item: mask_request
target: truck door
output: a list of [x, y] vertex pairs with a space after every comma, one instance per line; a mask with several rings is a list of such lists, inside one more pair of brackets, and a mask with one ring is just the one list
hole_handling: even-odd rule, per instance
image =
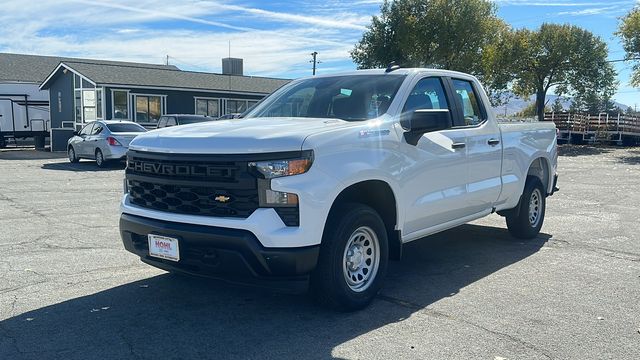
[[459, 110], [457, 120], [454, 120], [461, 129], [466, 129], [466, 141], [468, 166], [467, 205], [472, 214], [491, 209], [498, 198], [502, 187], [501, 177], [502, 153], [501, 134], [495, 119], [489, 118], [486, 106], [483, 102], [480, 90], [474, 82], [468, 80], [452, 78], [451, 85], [457, 101]]
[[[466, 209], [467, 160], [465, 144], [466, 129], [448, 129], [424, 134], [415, 146], [407, 143], [402, 144], [406, 147], [406, 153], [414, 163], [411, 170], [404, 172], [404, 203], [407, 204], [403, 234], [409, 234], [461, 218], [467, 215]], [[418, 80], [410, 93], [402, 110], [403, 114], [407, 114], [419, 109], [445, 109], [452, 110], [452, 103], [451, 95], [447, 96], [442, 78], [436, 77], [425, 77]]]

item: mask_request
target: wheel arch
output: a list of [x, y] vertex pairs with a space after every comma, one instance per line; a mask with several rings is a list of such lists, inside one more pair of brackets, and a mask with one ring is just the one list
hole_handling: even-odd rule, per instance
[[389, 255], [390, 259], [398, 260], [401, 256], [402, 250], [402, 244], [400, 231], [396, 229], [398, 222], [398, 206], [397, 197], [389, 183], [383, 180], [374, 179], [357, 182], [352, 184], [343, 189], [336, 197], [333, 202], [330, 209], [329, 214], [335, 211], [340, 204], [349, 203], [358, 203], [366, 205], [372, 208], [379, 214], [383, 221], [386, 229], [389, 242]]
[[552, 192], [551, 186], [553, 186], [553, 183], [551, 171], [551, 163], [549, 159], [543, 156], [541, 156], [536, 158], [530, 163], [524, 181], [529, 176], [534, 176], [540, 179], [546, 192], [545, 196]]

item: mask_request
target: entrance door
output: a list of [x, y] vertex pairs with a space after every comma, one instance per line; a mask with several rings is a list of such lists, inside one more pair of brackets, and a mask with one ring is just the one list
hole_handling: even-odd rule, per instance
[[13, 131], [13, 118], [12, 105], [12, 101], [7, 99], [0, 99], [0, 132], [6, 135]]

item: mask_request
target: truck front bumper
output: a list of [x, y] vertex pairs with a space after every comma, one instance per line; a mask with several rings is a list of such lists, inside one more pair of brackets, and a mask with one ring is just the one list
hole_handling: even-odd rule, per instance
[[[306, 280], [311, 271], [316, 267], [320, 246], [312, 246], [297, 248], [264, 248], [254, 234], [247, 230], [195, 225], [158, 220], [126, 214], [122, 214], [120, 220], [120, 232], [125, 249], [139, 256], [143, 262], [168, 271], [176, 271], [245, 283], [266, 280]], [[179, 239], [180, 258], [178, 262], [149, 256], [148, 239], [150, 233]]]

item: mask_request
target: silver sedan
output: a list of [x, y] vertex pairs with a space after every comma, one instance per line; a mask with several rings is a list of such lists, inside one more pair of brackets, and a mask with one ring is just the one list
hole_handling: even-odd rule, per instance
[[90, 159], [95, 159], [98, 166], [103, 167], [111, 160], [120, 160], [125, 158], [129, 143], [139, 134], [147, 131], [145, 128], [136, 123], [124, 121], [103, 121], [102, 120], [89, 123], [78, 132], [74, 132], [74, 136], [68, 140], [68, 155], [69, 161], [73, 163], [78, 162], [81, 158]]

